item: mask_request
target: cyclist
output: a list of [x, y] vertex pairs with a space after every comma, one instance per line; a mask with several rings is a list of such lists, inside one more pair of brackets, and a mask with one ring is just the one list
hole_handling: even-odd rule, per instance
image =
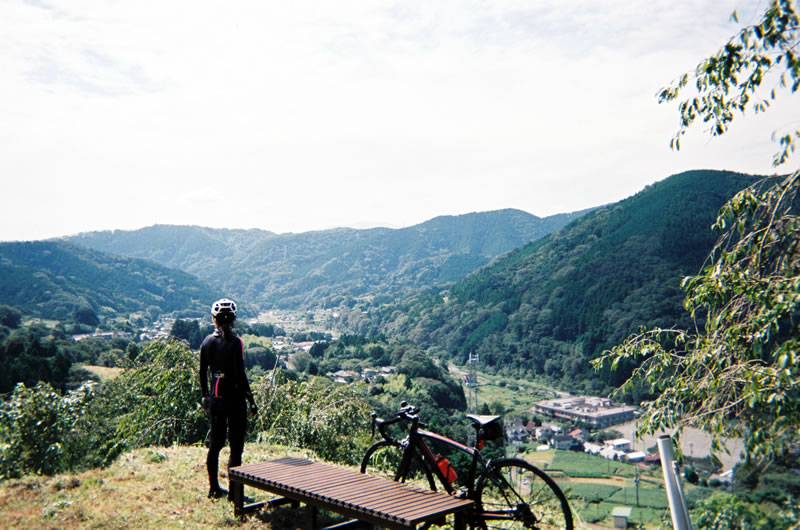
[[257, 410], [244, 367], [244, 348], [241, 339], [235, 335], [232, 328], [236, 317], [236, 303], [228, 299], [220, 299], [212, 305], [211, 311], [216, 330], [205, 338], [200, 349], [200, 383], [202, 391], [202, 405], [209, 417], [210, 429], [210, 440], [207, 458], [207, 466], [210, 488], [208, 497], [216, 499], [228, 494], [229, 500], [232, 495], [218, 485], [218, 457], [228, 435], [230, 450], [228, 468], [241, 465], [245, 434], [247, 426], [247, 402], [249, 402], [251, 418], [255, 416]]

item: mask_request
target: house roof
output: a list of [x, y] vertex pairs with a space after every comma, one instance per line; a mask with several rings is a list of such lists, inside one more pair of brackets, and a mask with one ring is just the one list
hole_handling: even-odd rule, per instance
[[629, 518], [632, 513], [632, 507], [618, 506], [613, 508], [612, 513], [612, 517], [622, 517]]

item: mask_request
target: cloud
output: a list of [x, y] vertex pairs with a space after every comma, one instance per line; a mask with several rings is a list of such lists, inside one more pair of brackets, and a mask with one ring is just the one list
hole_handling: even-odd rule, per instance
[[[100, 3], [75, 0], [68, 2], [9, 2], [0, 27], [0, 108], [6, 126], [0, 131], [0, 166], [7, 192], [20, 199], [0, 212], [0, 239], [44, 237], [94, 228], [118, 228], [160, 222], [231, 225], [293, 232], [371, 221], [393, 226], [413, 224], [437, 215], [510, 207], [545, 215], [617, 200], [682, 168], [709, 167], [766, 171], [774, 148], [767, 143], [775, 118], [745, 126], [712, 143], [700, 134], [689, 137], [681, 154], [668, 151], [668, 140], [677, 128], [677, 110], [656, 104], [655, 92], [716, 48], [736, 29], [727, 22], [734, 0], [629, 2], [623, 0], [407, 2], [386, 1], [197, 3], [173, 2]], [[211, 218], [221, 195], [235, 196], [237, 216]], [[797, 104], [781, 108], [781, 114], [797, 115]]]
[[156, 84], [144, 74], [141, 65], [124, 65], [99, 52], [88, 49], [82, 49], [72, 58], [57, 57], [52, 54], [41, 56], [32, 66], [26, 77], [30, 81], [50, 86], [60, 84], [89, 95], [112, 96], [120, 96], [133, 94], [141, 90], [153, 90]]

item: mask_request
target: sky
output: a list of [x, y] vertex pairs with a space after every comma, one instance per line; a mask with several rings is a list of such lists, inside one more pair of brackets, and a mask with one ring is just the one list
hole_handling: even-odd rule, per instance
[[717, 49], [740, 28], [729, 19], [735, 9], [742, 24], [755, 23], [766, 4], [762, 1], [706, 0], [348, 1], [100, 1], [0, 0], [0, 241], [35, 240], [97, 230], [132, 229], [158, 224], [261, 229], [284, 234], [341, 227], [408, 227], [437, 216], [516, 208], [541, 217], [619, 201], [674, 173], [691, 169], [724, 169], [772, 175], [773, 132], [797, 126], [799, 98], [783, 97], [766, 114], [739, 116], [726, 136], [711, 138], [701, 124], [684, 139], [678, 153], [668, 146], [679, 125], [677, 104], [658, 104], [656, 93]]

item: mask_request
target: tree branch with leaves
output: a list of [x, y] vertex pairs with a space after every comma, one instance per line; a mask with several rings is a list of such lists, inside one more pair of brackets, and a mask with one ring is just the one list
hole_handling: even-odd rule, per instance
[[[687, 294], [685, 305], [695, 321], [695, 330], [656, 329], [639, 332], [592, 362], [597, 369], [617, 366], [624, 360], [634, 359], [638, 364], [630, 379], [617, 391], [619, 395], [644, 382], [650, 385], [656, 398], [642, 404], [643, 414], [638, 425], [639, 435], [664, 430], [680, 432], [689, 425], [711, 433], [714, 449], [719, 451], [727, 438], [742, 436], [748, 460], [768, 461], [796, 449], [800, 440], [800, 327], [800, 216], [800, 172], [762, 179], [734, 196], [721, 210], [713, 227], [722, 234], [700, 273], [683, 281]], [[799, 21], [794, 1], [772, 0], [759, 23], [743, 29], [713, 56], [702, 61], [693, 72], [698, 95], [679, 102], [681, 125], [671, 144], [678, 150], [682, 134], [699, 119], [710, 124], [710, 135], [724, 135], [736, 112], [752, 107], [760, 114], [779, 95], [775, 88], [786, 87], [794, 94], [800, 86], [800, 59], [797, 54]], [[792, 155], [800, 130], [782, 136], [772, 163], [779, 166]], [[690, 74], [684, 74], [677, 83], [659, 92], [659, 103], [677, 100], [689, 82]], [[770, 71], [775, 73], [778, 85], [762, 98], [759, 89]]]
[[[674, 149], [680, 149], [680, 139], [698, 119], [710, 124], [709, 132], [713, 136], [724, 134], [735, 117], [735, 111], [743, 112], [750, 106], [757, 113], [765, 112], [779, 95], [782, 89], [789, 89], [793, 94], [800, 86], [800, 55], [797, 48], [800, 43], [800, 20], [793, 0], [772, 0], [759, 23], [745, 27], [715, 54], [699, 63], [693, 73], [685, 73], [672, 85], [662, 89], [658, 95], [659, 102], [670, 102], [678, 99], [688, 87], [692, 77], [698, 96], [690, 97], [679, 103], [680, 127], [670, 143]], [[774, 158], [775, 166], [784, 163], [795, 150], [796, 142], [800, 137], [800, 129], [777, 136], [781, 148]], [[768, 97], [762, 96], [762, 85], [773, 71], [776, 85], [769, 89]], [[731, 19], [738, 23], [738, 17], [735, 11]]]

